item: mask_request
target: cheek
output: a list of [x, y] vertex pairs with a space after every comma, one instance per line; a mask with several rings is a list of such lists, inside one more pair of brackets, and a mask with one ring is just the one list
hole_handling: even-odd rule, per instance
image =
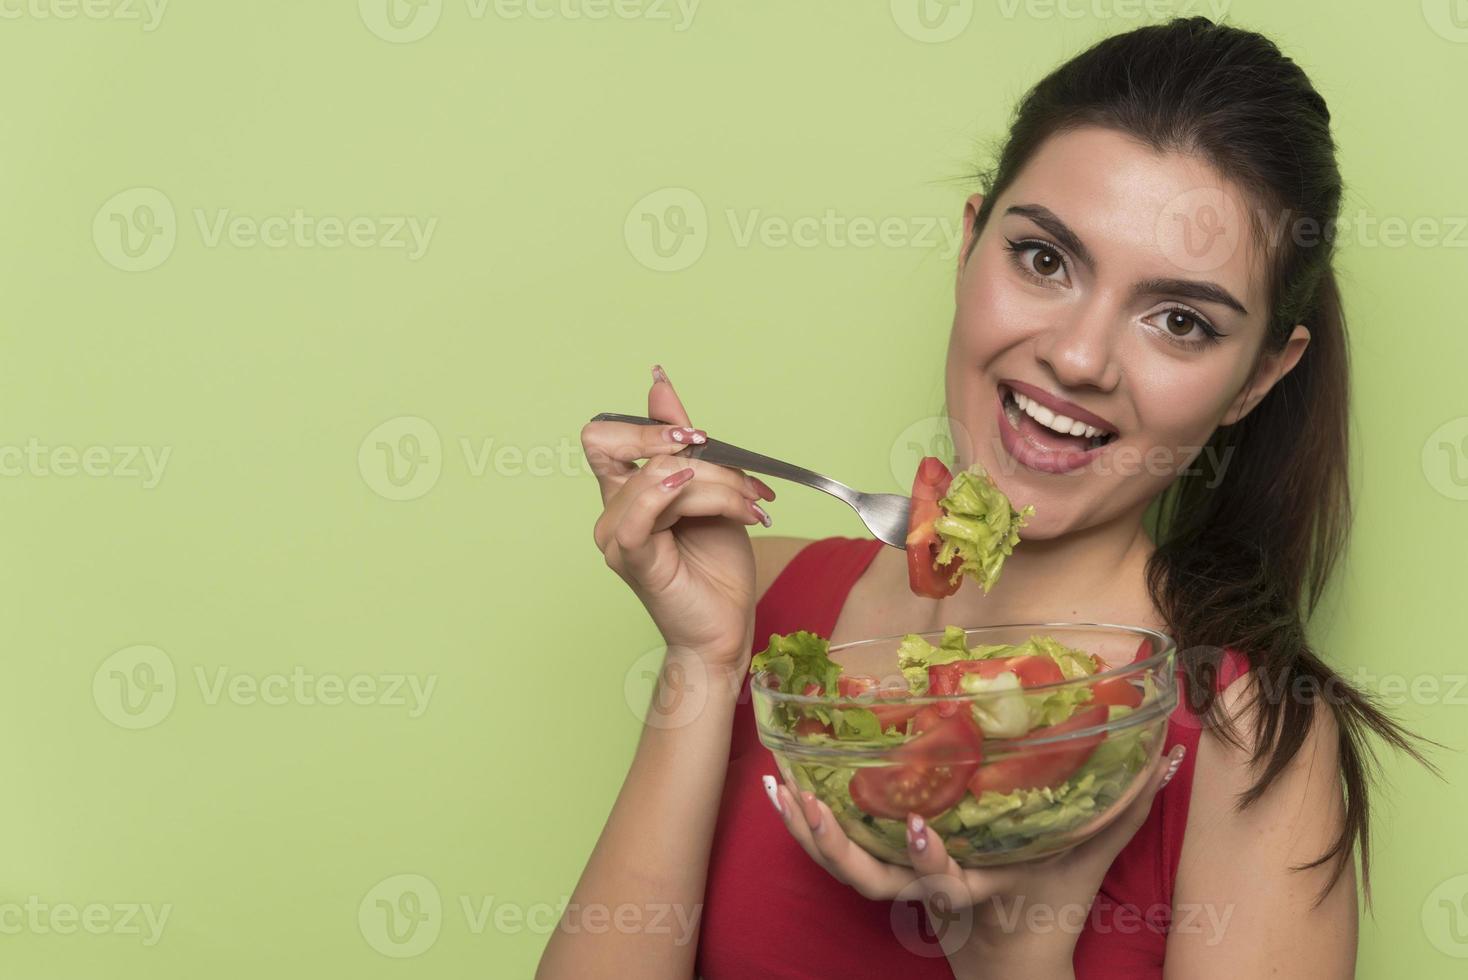
[[984, 364], [999, 352], [1021, 341], [1041, 329], [1042, 324], [1034, 297], [1026, 292], [1005, 267], [1007, 258], [981, 249], [973, 258], [973, 263], [965, 275], [955, 315], [953, 351], [962, 355], [967, 364]]
[[1211, 435], [1232, 399], [1234, 390], [1225, 372], [1181, 370], [1164, 362], [1143, 369], [1147, 374], [1133, 379], [1132, 390], [1143, 437], [1150, 445], [1176, 447], [1201, 445]]

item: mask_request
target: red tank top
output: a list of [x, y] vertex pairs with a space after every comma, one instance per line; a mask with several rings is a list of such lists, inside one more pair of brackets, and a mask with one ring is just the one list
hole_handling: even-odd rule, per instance
[[[816, 865], [790, 836], [762, 790], [761, 775], [779, 773], [771, 753], [758, 741], [746, 677], [735, 715], [727, 774], [710, 858], [697, 962], [698, 976], [706, 980], [899, 976], [909, 980], [952, 980], [952, 971], [935, 942], [913, 950], [913, 937], [926, 934], [918, 904], [905, 910], [888, 901], [869, 901]], [[1073, 961], [1077, 980], [1133, 980], [1161, 978], [1174, 881], [1182, 846], [1200, 727], [1182, 697], [1168, 725], [1163, 752], [1181, 742], [1188, 752], [1170, 784], [1156, 797], [1147, 820], [1110, 866], [1077, 945]], [[829, 637], [850, 590], [883, 545], [875, 540], [834, 537], [810, 543], [791, 560], [756, 606], [754, 650], [762, 650], [770, 635], [804, 629]], [[1219, 692], [1249, 667], [1241, 653], [1228, 649], [1218, 671]]]

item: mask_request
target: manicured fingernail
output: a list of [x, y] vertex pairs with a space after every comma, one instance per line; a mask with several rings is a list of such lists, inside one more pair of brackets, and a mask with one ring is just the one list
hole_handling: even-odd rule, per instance
[[755, 493], [767, 501], [772, 501], [776, 498], [776, 494], [770, 487], [757, 477], [751, 476], [745, 476]]
[[908, 821], [908, 840], [918, 852], [926, 849], [927, 843], [924, 820], [920, 815], [911, 814]]
[[1178, 745], [1170, 754], [1171, 761], [1165, 774], [1159, 789], [1166, 786], [1172, 779], [1180, 767], [1186, 752], [1185, 746]]
[[776, 812], [783, 814], [783, 810], [779, 799], [776, 780], [770, 775], [763, 775], [762, 782], [765, 791]]
[[674, 473], [662, 480], [660, 485], [667, 490], [675, 489], [681, 486], [690, 480], [694, 474], [694, 470], [690, 467]]
[[695, 444], [703, 444], [707, 442], [707, 434], [703, 430], [693, 429], [689, 429], [690, 437], [691, 441]]
[[768, 513], [756, 503], [750, 501], [750, 507], [764, 527], [769, 528], [772, 524], [772, 519]]
[[661, 365], [656, 364], [652, 366], [651, 372], [654, 381], [660, 383], [670, 383], [668, 377]]
[[808, 806], [807, 813], [812, 809], [815, 813], [814, 818], [808, 818], [813, 832], [820, 833], [824, 830], [824, 823], [822, 815], [814, 794], [808, 791], [804, 791], [801, 795], [803, 800]]

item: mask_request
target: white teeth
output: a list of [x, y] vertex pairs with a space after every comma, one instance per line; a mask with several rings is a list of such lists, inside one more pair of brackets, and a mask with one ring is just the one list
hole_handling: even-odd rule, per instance
[[1045, 406], [1018, 392], [1010, 392], [1020, 409], [1040, 423], [1058, 433], [1093, 438], [1101, 435], [1103, 431], [1078, 420], [1074, 420], [1064, 415], [1058, 415]]

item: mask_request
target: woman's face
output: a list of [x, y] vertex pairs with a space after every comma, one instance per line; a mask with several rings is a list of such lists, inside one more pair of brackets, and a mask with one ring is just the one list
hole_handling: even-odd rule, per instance
[[[947, 400], [960, 467], [978, 459], [1015, 504], [1036, 506], [1023, 537], [1042, 540], [1139, 511], [1185, 470], [1204, 473], [1212, 484], [1229, 461], [1201, 453], [1215, 427], [1240, 419], [1297, 360], [1309, 336], [1301, 326], [1280, 356], [1265, 359], [1249, 385], [1267, 322], [1265, 254], [1250, 230], [1247, 197], [1198, 157], [1157, 153], [1112, 130], [1089, 126], [1048, 139], [997, 202], [966, 263], [960, 253], [955, 316], [947, 359]], [[965, 213], [967, 250], [980, 197], [973, 196]]]

